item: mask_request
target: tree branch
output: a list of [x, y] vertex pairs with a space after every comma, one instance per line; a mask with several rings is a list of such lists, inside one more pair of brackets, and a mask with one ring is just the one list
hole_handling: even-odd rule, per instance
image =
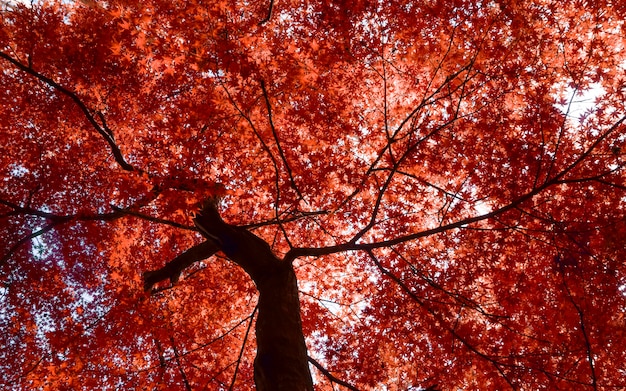
[[301, 199], [303, 197], [296, 184], [293, 175], [293, 173], [284, 153], [283, 149], [279, 141], [277, 133], [273, 121], [272, 110], [264, 80], [261, 80], [260, 83], [266, 107], [268, 114], [268, 118], [273, 137], [276, 143], [279, 153], [281, 160], [282, 160], [290, 180], [291, 185]]
[[251, 328], [253, 324], [254, 317], [258, 309], [258, 305], [257, 305], [250, 316], [250, 321], [246, 330], [243, 341], [236, 364], [235, 368], [229, 389], [229, 391], [233, 391], [237, 375], [242, 358], [249, 335]]
[[[357, 243], [353, 240], [342, 244], [331, 246], [316, 248], [292, 248], [285, 256], [285, 260], [290, 261], [303, 256], [317, 256], [328, 255], [340, 252], [349, 251], [370, 251], [377, 248], [388, 247], [444, 232], [449, 230], [461, 228], [468, 225], [495, 217], [512, 209], [518, 208], [521, 204], [531, 199], [540, 193], [552, 186], [568, 182], [576, 181], [572, 179], [563, 179], [588, 157], [594, 149], [623, 123], [626, 121], [626, 115], [619, 119], [604, 132], [573, 162], [567, 166], [552, 178], [546, 181], [540, 187], [535, 187], [530, 191], [509, 202], [509, 203], [488, 213], [476, 216], [469, 217], [444, 225], [414, 233], [378, 242], [364, 243]], [[354, 237], [359, 238], [366, 233], [362, 231]], [[590, 178], [586, 180], [591, 182], [595, 178]]]
[[417, 296], [402, 280], [388, 269], [384, 267], [372, 251], [367, 251], [367, 253], [381, 273], [389, 278], [395, 283], [412, 299], [423, 308], [450, 334], [470, 351], [494, 366], [502, 378], [508, 383], [512, 390], [517, 390], [517, 388], [511, 379], [506, 374], [503, 369], [505, 365], [496, 360], [496, 359], [481, 351], [464, 337], [459, 334], [453, 327], [446, 326], [447, 321], [432, 308], [426, 305], [425, 301]]
[[377, 242], [365, 243], [355, 243], [351, 241], [345, 243], [332, 246], [313, 248], [294, 248], [287, 252], [285, 256], [285, 260], [292, 261], [297, 258], [305, 256], [317, 256], [328, 255], [340, 252], [351, 251], [369, 251], [378, 248], [388, 247], [440, 233], [454, 229], [461, 228], [468, 225], [494, 217], [516, 207], [522, 203], [530, 199], [554, 183], [548, 183], [541, 187], [537, 188], [502, 207], [486, 214], [466, 218], [444, 225], [414, 233], [390, 239]]
[[274, 2], [274, 0], [270, 0], [270, 5], [269, 3], [268, 11], [264, 19], [263, 19], [257, 24], [260, 26], [268, 22], [271, 18], [273, 10]]
[[192, 389], [190, 385], [185, 372], [182, 366], [182, 365], [176, 344], [173, 336], [170, 336], [170, 340], [175, 359], [178, 369], [182, 379], [185, 386], [185, 390], [188, 391], [192, 391]]
[[323, 210], [319, 211], [314, 211], [308, 212], [304, 211], [302, 212], [298, 212], [298, 215], [282, 219], [275, 218], [268, 220], [239, 226], [242, 228], [248, 229], [257, 228], [263, 226], [267, 226], [281, 224], [296, 221], [302, 218], [310, 216], [321, 215], [325, 215], [329, 213], [327, 210]]
[[597, 379], [594, 356], [592, 346], [587, 329], [586, 324], [584, 317], [584, 313], [581, 307], [577, 304], [569, 287], [565, 279], [565, 275], [562, 273], [563, 284], [565, 288], [569, 300], [574, 307], [577, 313], [579, 320], [580, 330], [583, 336], [585, 344], [585, 348], [587, 356], [587, 361], [589, 365], [591, 377], [591, 385], [594, 390], [598, 389]]
[[79, 97], [74, 93], [53, 80], [36, 71], [29, 66], [23, 64], [4, 52], [0, 51], [0, 58], [3, 58], [22, 71], [32, 76], [51, 87], [60, 93], [70, 98], [79, 108], [83, 113], [88, 121], [92, 126], [104, 139], [108, 143], [112, 153], [116, 161], [124, 170], [131, 171], [136, 169], [126, 161], [121, 151], [114, 140], [113, 132], [109, 129], [103, 119], [103, 115], [98, 113], [102, 121], [102, 127], [95, 119], [91, 112]]
[[336, 377], [329, 371], [325, 368], [317, 361], [308, 355], [308, 361], [314, 366], [325, 376], [332, 382], [333, 382], [347, 388], [348, 389], [354, 391], [358, 391], [360, 390], [349, 383]]
[[151, 291], [154, 285], [164, 280], [169, 279], [172, 285], [177, 282], [183, 270], [194, 263], [209, 258], [219, 250], [213, 241], [207, 240], [188, 249], [172, 260], [166, 263], [166, 265], [159, 269], [151, 271], [147, 271], [143, 273], [144, 287], [144, 291]]
[[216, 248], [220, 250], [231, 260], [243, 268], [258, 285], [267, 273], [277, 266], [280, 262], [273, 253], [268, 243], [247, 230], [243, 228], [228, 224], [222, 220], [217, 209], [215, 202], [208, 202], [196, 215], [194, 222], [203, 236], [213, 243]]
[[58, 220], [50, 223], [41, 229], [34, 232], [24, 237], [14, 244], [4, 256], [0, 260], [0, 266], [3, 266], [11, 257], [15, 252], [20, 247], [27, 242], [50, 231], [57, 225], [64, 221]]
[[127, 209], [120, 208], [114, 205], [110, 205], [114, 211], [124, 215], [134, 216], [135, 217], [152, 222], [171, 226], [173, 227], [191, 231], [198, 231], [195, 227], [182, 224], [178, 223], [168, 220], [151, 216]]

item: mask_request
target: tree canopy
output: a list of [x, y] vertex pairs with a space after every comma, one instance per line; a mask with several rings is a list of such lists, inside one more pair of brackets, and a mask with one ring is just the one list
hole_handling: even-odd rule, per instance
[[[15, 390], [234, 390], [271, 389], [262, 368], [279, 368], [267, 349], [296, 346], [316, 390], [613, 390], [626, 388], [626, 52], [626, 3], [618, 1], [538, 0], [322, 1], [318, 0], [190, 1], [151, 0], [9, 1], [0, 2], [0, 355], [0, 388]], [[283, 330], [282, 315], [299, 333]], [[283, 345], [271, 342], [289, 333]]]

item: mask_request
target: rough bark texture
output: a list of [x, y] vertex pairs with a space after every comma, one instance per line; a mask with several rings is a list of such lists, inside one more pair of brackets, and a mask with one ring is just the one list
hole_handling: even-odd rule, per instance
[[285, 390], [303, 391], [314, 390], [309, 370], [307, 352], [302, 330], [297, 283], [296, 277], [291, 264], [280, 262], [262, 281], [256, 282], [259, 290], [259, 312], [256, 325], [257, 349], [257, 356], [255, 360], [255, 382], [259, 391]]
[[230, 259], [239, 265], [251, 276], [259, 291], [258, 316], [256, 325], [257, 355], [254, 364], [255, 383], [259, 391], [306, 391], [313, 390], [312, 380], [308, 364], [307, 351], [302, 330], [297, 283], [296, 277], [291, 263], [282, 261], [275, 256], [266, 242], [245, 229], [227, 224], [221, 219], [214, 203], [208, 203], [193, 220], [202, 234], [211, 241]]

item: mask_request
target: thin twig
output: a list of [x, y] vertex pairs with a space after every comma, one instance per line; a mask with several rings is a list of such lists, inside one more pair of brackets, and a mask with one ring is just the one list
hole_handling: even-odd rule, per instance
[[325, 368], [317, 361], [308, 355], [308, 361], [314, 366], [325, 376], [332, 382], [336, 383], [353, 391], [359, 391], [359, 389], [347, 382], [340, 379], [336, 377], [329, 371]]
[[284, 164], [290, 180], [291, 185], [294, 189], [301, 200], [303, 197], [296, 184], [294, 179], [292, 170], [287, 160], [282, 147], [279, 141], [276, 129], [273, 122], [273, 118], [271, 105], [265, 83], [262, 79], [260, 83], [266, 107], [268, 114], [268, 118], [271, 130], [279, 152], [280, 157]]
[[236, 364], [231, 383], [228, 391], [233, 391], [235, 383], [238, 371], [248, 338], [250, 330], [254, 320], [254, 317], [258, 309], [258, 305], [257, 305], [250, 316], [250, 321], [245, 333], [244, 338], [239, 354]]

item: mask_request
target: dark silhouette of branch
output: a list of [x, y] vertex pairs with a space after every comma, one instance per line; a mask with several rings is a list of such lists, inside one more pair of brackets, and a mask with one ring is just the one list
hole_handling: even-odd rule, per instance
[[229, 391], [233, 390], [241, 360], [243, 355], [248, 338], [253, 323], [254, 317], [258, 309], [258, 305], [257, 305], [250, 316], [250, 321], [246, 330], [240, 351], [237, 359], [235, 368], [230, 386]]
[[565, 278], [565, 274], [562, 274], [563, 284], [565, 288], [569, 300], [575, 309], [579, 318], [580, 330], [583, 336], [585, 344], [585, 348], [587, 356], [587, 362], [588, 362], [591, 375], [591, 386], [594, 390], [598, 390], [597, 378], [594, 356], [592, 347], [591, 343], [587, 329], [583, 311], [579, 304], [575, 300]]
[[183, 368], [181, 363], [180, 358], [176, 344], [174, 339], [173, 336], [170, 336], [170, 340], [175, 359], [177, 366], [178, 369], [182, 379], [185, 386], [185, 390], [188, 391], [192, 391], [192, 389], [190, 385], [185, 372]]
[[104, 117], [101, 113], [97, 113], [103, 125], [99, 124], [92, 113], [82, 100], [74, 93], [48, 77], [36, 71], [29, 65], [24, 65], [19, 61], [4, 52], [0, 51], [0, 58], [3, 58], [22, 71], [32, 76], [51, 87], [60, 93], [70, 98], [79, 108], [83, 113], [88, 121], [92, 126], [104, 139], [108, 143], [115, 160], [124, 170], [131, 171], [136, 169], [126, 161], [121, 151], [115, 141], [113, 133], [108, 127], [104, 121]]
[[302, 218], [309, 217], [307, 216], [325, 215], [330, 212], [323, 210], [322, 211], [302, 212], [298, 212], [298, 215], [282, 219], [274, 218], [270, 220], [263, 221], [240, 226], [241, 228], [250, 229], [258, 228], [259, 227], [286, 223], [296, 221]]
[[[362, 229], [351, 241], [332, 246], [313, 248], [292, 248], [285, 256], [285, 260], [290, 262], [299, 257], [306, 256], [319, 256], [348, 251], [370, 251], [378, 248], [389, 247], [447, 231], [462, 228], [475, 223], [496, 217], [510, 210], [519, 208], [520, 205], [536, 196], [547, 189], [565, 182], [573, 182], [573, 179], [566, 180], [564, 178], [583, 162], [600, 143], [612, 133], [617, 130], [626, 119], [626, 115], [619, 119], [596, 139], [577, 159], [549, 180], [512, 200], [509, 203], [482, 215], [473, 216], [433, 228], [410, 234], [378, 242], [364, 243], [356, 243], [355, 237], [357, 240], [367, 232]], [[375, 225], [370, 222], [369, 226]], [[588, 179], [589, 182], [595, 179]]]
[[120, 208], [114, 205], [111, 205], [111, 208], [115, 211], [121, 214], [126, 215], [137, 217], [144, 220], [150, 221], [156, 223], [167, 225], [177, 228], [193, 231], [198, 231], [195, 227], [178, 223], [168, 220], [151, 216], [134, 211], [133, 210]]
[[162, 268], [155, 270], [147, 271], [143, 274], [144, 286], [144, 291], [151, 291], [154, 285], [164, 280], [170, 280], [172, 285], [177, 282], [183, 270], [196, 262], [209, 258], [217, 252], [218, 248], [213, 241], [207, 240], [188, 249], [167, 263]]
[[0, 198], [0, 204], [4, 205], [14, 210], [13, 212], [8, 214], [18, 214], [36, 216], [52, 220], [66, 219], [70, 219], [74, 217], [70, 215], [66, 216], [63, 216], [52, 213], [42, 211], [26, 206], [21, 206], [12, 202]]
[[57, 225], [63, 222], [59, 220], [51, 223], [47, 225], [41, 229], [33, 232], [31, 234], [27, 235], [14, 244], [4, 256], [0, 260], [0, 266], [3, 266], [20, 247], [27, 242], [48, 232], [54, 228]]
[[257, 129], [249, 115], [242, 110], [236, 102], [229, 91], [224, 84], [221, 84], [230, 102], [233, 106], [246, 121], [259, 141], [263, 150], [266, 152], [271, 161], [274, 172], [274, 180], [276, 192], [275, 213], [277, 219], [280, 214], [279, 210], [281, 194], [280, 193], [280, 172], [276, 158], [267, 144]]
[[503, 370], [504, 364], [480, 350], [464, 337], [457, 332], [455, 328], [451, 327], [445, 326], [446, 322], [435, 310], [427, 305], [425, 301], [419, 297], [397, 276], [388, 269], [384, 267], [372, 251], [366, 251], [370, 258], [382, 274], [388, 277], [396, 284], [412, 299], [429, 313], [435, 320], [441, 324], [443, 329], [449, 333], [469, 350], [492, 365], [504, 380], [508, 383], [512, 390], [516, 390], [518, 389], [512, 381]]
[[296, 184], [294, 179], [292, 170], [287, 160], [281, 145], [279, 141], [275, 126], [274, 127], [271, 105], [265, 83], [262, 79], [260, 83], [266, 107], [268, 114], [268, 118], [273, 137], [276, 143], [277, 148], [281, 159], [282, 160], [290, 180], [291, 185], [301, 199], [303, 197]]
[[257, 24], [260, 26], [268, 22], [271, 18], [273, 10], [274, 2], [274, 0], [270, 0], [270, 5], [269, 3], [268, 11], [264, 19], [263, 19]]
[[336, 383], [353, 391], [358, 391], [360, 390], [349, 383], [336, 377], [331, 373], [317, 361], [308, 355], [308, 361], [314, 366], [325, 376], [332, 382]]

